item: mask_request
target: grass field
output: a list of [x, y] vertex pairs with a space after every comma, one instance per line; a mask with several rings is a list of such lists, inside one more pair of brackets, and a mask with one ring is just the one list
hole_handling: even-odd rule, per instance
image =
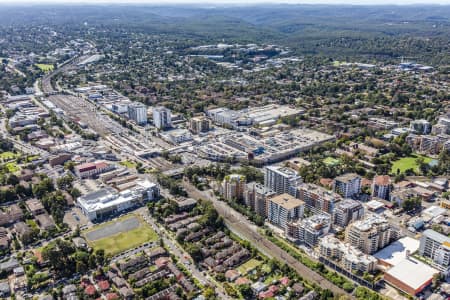
[[3, 160], [9, 160], [17, 158], [17, 157], [21, 155], [17, 154], [16, 154], [12, 152], [8, 151], [1, 153], [0, 154], [0, 159]]
[[6, 166], [9, 172], [12, 173], [16, 172], [20, 170], [20, 168], [17, 164], [16, 162], [10, 162], [6, 163]]
[[120, 164], [128, 168], [136, 168], [137, 164], [134, 162], [126, 160], [127, 161], [121, 161]]
[[429, 163], [434, 159], [425, 156], [419, 155], [411, 155], [411, 156], [399, 159], [399, 160], [393, 162], [392, 168], [391, 171], [392, 175], [397, 173], [397, 169], [399, 169], [401, 173], [402, 173], [409, 169], [412, 169], [418, 172], [419, 171], [418, 166], [416, 162], [416, 158], [423, 157], [425, 163]]
[[[146, 222], [139, 218], [140, 222], [139, 227], [133, 229], [125, 232], [121, 232], [107, 237], [92, 241], [88, 241], [89, 245], [95, 250], [99, 249], [103, 249], [105, 252], [105, 254], [115, 255], [124, 251], [138, 246], [146, 242], [156, 241], [158, 239], [158, 235], [156, 233]], [[90, 231], [93, 231], [107, 226], [112, 224], [117, 221], [112, 221], [100, 225], [93, 228], [88, 231], [84, 232], [84, 234]], [[128, 215], [121, 218], [118, 221], [123, 220], [127, 218], [136, 217], [135, 215]]]
[[324, 164], [325, 164], [329, 166], [335, 166], [339, 164], [339, 160], [332, 157], [328, 157], [323, 160]]
[[250, 260], [241, 265], [237, 268], [237, 271], [241, 273], [240, 274], [244, 275], [253, 270], [257, 267], [262, 264], [262, 261], [260, 261], [256, 259], [250, 259]]
[[36, 68], [37, 66], [41, 71], [46, 72], [53, 71], [54, 67], [53, 65], [49, 64], [36, 64]]

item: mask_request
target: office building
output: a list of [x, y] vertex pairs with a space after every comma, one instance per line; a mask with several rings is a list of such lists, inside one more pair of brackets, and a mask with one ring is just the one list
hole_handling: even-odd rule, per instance
[[267, 217], [266, 210], [266, 202], [268, 198], [276, 195], [275, 192], [267, 188], [263, 184], [252, 182], [246, 185], [244, 192], [244, 198], [245, 204], [249, 207], [257, 214], [265, 218]]
[[227, 175], [224, 179], [221, 186], [221, 193], [223, 197], [227, 200], [238, 200], [243, 199], [244, 191], [246, 185], [246, 181], [245, 176], [238, 174], [230, 174], [232, 175]]
[[140, 125], [144, 125], [147, 124], [147, 108], [144, 104], [138, 103], [133, 103], [128, 106], [128, 115], [129, 119], [133, 120], [136, 124]]
[[328, 190], [320, 186], [313, 184], [308, 183], [304, 183], [296, 187], [295, 192], [295, 197], [305, 202], [305, 207], [309, 210], [315, 213], [325, 212], [331, 215], [337, 203], [343, 199], [339, 194]]
[[80, 197], [77, 200], [77, 204], [85, 215], [92, 221], [100, 218], [104, 218], [109, 216], [134, 207], [140, 205], [146, 201], [158, 199], [159, 195], [159, 188], [157, 184], [145, 180], [137, 182], [134, 187], [124, 191], [118, 192], [112, 188], [104, 188], [90, 193]]
[[433, 265], [441, 271], [447, 274], [450, 264], [450, 238], [433, 230], [429, 229], [424, 231], [420, 240], [419, 252], [421, 256], [431, 259], [433, 261]]
[[191, 118], [189, 122], [189, 128], [192, 133], [197, 134], [209, 131], [210, 129], [210, 121], [205, 117], [193, 117], [195, 118]]
[[351, 245], [367, 254], [372, 254], [388, 245], [399, 238], [399, 233], [397, 229], [393, 228], [389, 222], [382, 216], [375, 214], [367, 214], [364, 219], [353, 222], [347, 226], [345, 234], [345, 241]]
[[349, 224], [353, 222], [361, 219], [364, 215], [364, 209], [361, 203], [358, 201], [350, 199], [345, 199], [337, 203], [332, 215], [333, 223], [338, 226], [344, 228]]
[[304, 211], [304, 202], [290, 195], [285, 193], [274, 197], [269, 198], [267, 201], [267, 219], [273, 224], [285, 229], [288, 222], [294, 221], [299, 219], [303, 217]]
[[429, 134], [431, 131], [431, 123], [425, 120], [421, 119], [422, 120], [414, 120], [410, 122], [410, 129], [416, 133], [419, 134]]
[[298, 185], [303, 181], [296, 171], [290, 168], [277, 166], [266, 166], [265, 169], [264, 186], [274, 191], [278, 194], [288, 193], [295, 196], [295, 190]]
[[316, 246], [319, 242], [319, 238], [325, 235], [329, 232], [331, 225], [331, 217], [329, 214], [322, 213], [316, 214], [308, 218], [288, 223], [285, 229], [285, 233], [288, 239], [297, 243], [300, 243], [312, 248]]
[[361, 177], [358, 175], [354, 173], [349, 173], [336, 177], [333, 183], [333, 191], [334, 191], [339, 194], [345, 198], [350, 198], [359, 194], [360, 194], [361, 190]]
[[154, 126], [159, 129], [162, 130], [172, 127], [171, 116], [171, 111], [168, 109], [164, 107], [155, 107], [153, 110], [153, 118]]
[[375, 176], [373, 180], [372, 187], [372, 197], [375, 197], [386, 200], [389, 200], [390, 198], [391, 185], [392, 185], [390, 177], [387, 175], [382, 175], [380, 176]]
[[365, 254], [357, 248], [351, 246], [344, 243], [332, 235], [328, 235], [320, 239], [319, 246], [319, 251], [321, 258], [336, 263], [341, 267], [346, 270], [352, 273], [357, 272], [366, 273], [364, 272], [370, 273], [374, 271], [377, 263], [377, 259], [370, 255]]

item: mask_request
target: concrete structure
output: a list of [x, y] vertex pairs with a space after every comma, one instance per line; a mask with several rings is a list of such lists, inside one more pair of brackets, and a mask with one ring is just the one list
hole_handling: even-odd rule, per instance
[[192, 136], [191, 132], [187, 129], [179, 128], [180, 129], [175, 129], [171, 130], [161, 133], [161, 137], [165, 140], [171, 143], [176, 145], [181, 143], [190, 141], [193, 139]]
[[270, 189], [274, 191], [278, 194], [288, 193], [291, 195], [295, 195], [295, 190], [298, 185], [302, 182], [301, 176], [294, 170], [286, 167], [272, 166], [265, 167], [265, 172], [264, 183], [265, 187]]
[[438, 273], [438, 271], [419, 261], [410, 257], [403, 260], [398, 264], [387, 271], [384, 276], [384, 280], [391, 285], [408, 294], [412, 296], [415, 296], [432, 283], [433, 276]]
[[424, 231], [420, 240], [419, 253], [426, 258], [430, 258], [433, 262], [433, 266], [437, 267], [441, 271], [448, 275], [449, 271], [450, 263], [450, 238], [433, 230], [429, 229]]
[[304, 202], [288, 194], [284, 193], [284, 194], [269, 198], [267, 201], [267, 218], [269, 222], [280, 227], [280, 228], [285, 229], [288, 222], [295, 221], [303, 217], [304, 211]]
[[361, 203], [358, 201], [350, 199], [344, 199], [336, 204], [335, 208], [332, 215], [333, 224], [344, 228], [350, 223], [360, 219], [364, 216], [364, 209]]
[[359, 194], [360, 194], [361, 190], [361, 177], [358, 175], [354, 173], [349, 173], [341, 176], [336, 177], [333, 183], [333, 191], [341, 195], [345, 198], [350, 198]]
[[375, 214], [368, 214], [364, 219], [356, 221], [347, 226], [345, 234], [345, 241], [355, 247], [367, 254], [372, 254], [388, 245], [393, 241], [397, 239], [399, 234], [398, 230], [393, 228], [389, 222], [385, 218]]
[[388, 246], [382, 249], [373, 255], [378, 261], [379, 266], [383, 267], [387, 269], [397, 265], [410, 255], [418, 250], [420, 242], [417, 240], [410, 237], [404, 237], [392, 243]]
[[189, 124], [189, 128], [192, 133], [197, 134], [206, 132], [210, 130], [210, 122], [207, 118], [202, 116], [203, 117], [195, 117], [190, 119]]
[[265, 218], [267, 217], [267, 212], [266, 203], [267, 199], [276, 195], [275, 192], [267, 188], [262, 184], [254, 182], [250, 182], [245, 187], [244, 194], [244, 198], [245, 204], [249, 207], [256, 213], [261, 216]]
[[153, 110], [153, 122], [155, 127], [161, 130], [164, 130], [168, 128], [172, 127], [171, 116], [171, 111], [168, 109], [164, 107], [155, 107]]
[[312, 248], [316, 246], [319, 241], [319, 238], [325, 235], [329, 232], [331, 225], [331, 216], [327, 214], [323, 213], [319, 213], [303, 220], [295, 222], [291, 222], [287, 224], [285, 231], [287, 238], [295, 242], [304, 244], [307, 246]]
[[122, 191], [120, 193], [111, 188], [104, 188], [80, 197], [76, 200], [78, 205], [86, 216], [92, 221], [99, 218], [103, 218], [115, 213], [126, 210], [141, 204], [146, 201], [154, 200], [159, 197], [159, 188], [157, 184], [145, 180], [137, 182], [136, 186], [128, 190]]
[[366, 272], [370, 273], [374, 271], [376, 266], [377, 261], [375, 257], [363, 253], [358, 249], [352, 246], [347, 245], [332, 235], [324, 236], [320, 241], [319, 246], [319, 253], [323, 258], [337, 262], [339, 266], [346, 270], [350, 272], [359, 272], [363, 273]]
[[244, 175], [236, 174], [226, 175], [222, 183], [221, 188], [221, 193], [225, 199], [230, 200], [238, 200], [243, 199], [244, 191], [246, 183], [246, 179]]
[[143, 125], [147, 124], [147, 108], [144, 104], [138, 103], [133, 103], [128, 106], [128, 115], [129, 119], [133, 120], [136, 124]]
[[373, 180], [372, 187], [372, 197], [375, 197], [386, 200], [389, 200], [390, 196], [390, 193], [392, 185], [390, 177], [387, 175], [382, 175], [380, 176], [375, 176]]
[[304, 183], [296, 187], [295, 193], [295, 197], [305, 202], [306, 208], [310, 210], [315, 213], [325, 212], [331, 215], [337, 203], [342, 200], [342, 197], [338, 194], [328, 190], [320, 186], [313, 184], [308, 183]]
[[431, 123], [425, 120], [421, 119], [422, 120], [415, 120], [411, 121], [410, 125], [410, 129], [416, 133], [419, 134], [429, 134], [431, 131]]
[[115, 168], [114, 164], [109, 164], [105, 162], [97, 162], [93, 163], [85, 163], [75, 166], [74, 170], [76, 175], [81, 178], [86, 178], [93, 177], [100, 174], [111, 170]]

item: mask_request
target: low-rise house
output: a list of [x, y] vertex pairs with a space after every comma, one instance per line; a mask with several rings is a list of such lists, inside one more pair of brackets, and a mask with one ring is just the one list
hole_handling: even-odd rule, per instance
[[56, 226], [55, 223], [51, 217], [46, 213], [38, 215], [34, 218], [36, 218], [37, 222], [42, 230], [47, 231], [54, 229], [55, 229]]
[[37, 199], [33, 198], [26, 201], [25, 200], [25, 205], [30, 213], [34, 216], [38, 216], [37, 215], [46, 213], [45, 209], [42, 203]]

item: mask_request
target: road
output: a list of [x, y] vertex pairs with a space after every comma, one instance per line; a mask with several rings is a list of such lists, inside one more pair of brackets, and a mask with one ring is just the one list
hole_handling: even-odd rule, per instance
[[241, 238], [250, 242], [260, 251], [264, 254], [286, 263], [291, 267], [296, 270], [298, 274], [307, 280], [315, 283], [323, 288], [331, 290], [334, 294], [343, 295], [350, 295], [349, 294], [320, 275], [307, 267], [298, 261], [275, 244], [268, 240], [257, 231], [257, 226], [251, 223], [247, 218], [236, 211], [223, 202], [218, 200], [214, 195], [211, 190], [205, 191], [201, 191], [196, 188], [187, 181], [183, 181], [183, 186], [190, 197], [196, 199], [203, 199], [212, 202], [215, 208], [224, 219], [225, 223], [230, 230]]

